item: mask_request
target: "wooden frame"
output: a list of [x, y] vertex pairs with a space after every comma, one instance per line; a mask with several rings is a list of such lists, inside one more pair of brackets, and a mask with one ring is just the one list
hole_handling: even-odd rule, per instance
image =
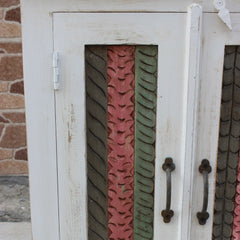
[[[192, 196], [193, 201], [191, 217], [192, 218], [191, 225], [192, 225], [190, 239], [197, 239], [201, 236], [201, 239], [207, 239], [211, 236], [214, 211], [215, 185], [218, 142], [219, 126], [221, 99], [222, 86], [223, 66], [225, 45], [240, 45], [240, 23], [239, 25], [240, 13], [235, 13], [231, 14], [233, 30], [231, 31], [217, 19], [215, 14], [205, 13], [203, 15], [203, 28], [204, 44], [201, 51], [200, 78], [198, 121], [198, 133], [195, 165], [193, 169], [195, 177], [192, 184], [194, 185]], [[198, 170], [199, 165], [204, 158], [209, 159], [212, 167], [213, 171], [209, 176], [209, 200], [208, 209], [210, 216], [206, 225], [202, 226], [197, 223], [196, 213], [202, 208], [202, 197], [199, 198], [198, 192], [203, 192], [203, 181], [201, 175]]]
[[[57, 172], [58, 166], [57, 164], [55, 112], [55, 101], [52, 78], [52, 68], [53, 38], [52, 34], [53, 30], [52, 17], [54, 12], [76, 12], [80, 11], [91, 12], [110, 12], [114, 11], [119, 12], [186, 12], [189, 5], [194, 2], [200, 2], [203, 6], [203, 12], [209, 12], [204, 14], [204, 16], [209, 16], [216, 11], [211, 1], [207, 0], [201, 1], [197, 1], [189, 0], [185, 1], [173, 0], [168, 1], [162, 0], [153, 0], [146, 2], [138, 0], [110, 2], [95, 0], [90, 1], [60, 0], [46, 1], [22, 0], [23, 45], [25, 91], [27, 123], [28, 148], [29, 160], [32, 222], [33, 240], [40, 240], [44, 239], [59, 240], [58, 187], [57, 183], [58, 179]], [[240, 2], [235, 0], [229, 0], [227, 3], [230, 12], [240, 12]], [[230, 34], [218, 18], [216, 14], [212, 14], [213, 22], [223, 31], [225, 35]], [[213, 96], [219, 99], [215, 104], [217, 111], [220, 103], [220, 98], [216, 90], [212, 97], [208, 96], [206, 100], [213, 101]], [[211, 126], [214, 126], [212, 135], [217, 132], [218, 126], [213, 123], [219, 117], [217, 115], [211, 117]], [[238, 40], [234, 36], [238, 34], [233, 34], [234, 42], [225, 41], [226, 44], [236, 43], [240, 44]], [[238, 23], [234, 23], [234, 14], [232, 14], [233, 18], [233, 26], [235, 30]], [[221, 72], [214, 73], [217, 77], [220, 81]], [[211, 187], [213, 188], [214, 177], [212, 174], [211, 179]], [[215, 150], [217, 144], [215, 139], [212, 144]], [[208, 115], [203, 115], [203, 121], [207, 121]], [[206, 155], [209, 156], [209, 149], [205, 149]], [[197, 211], [202, 203], [197, 202]], [[198, 153], [203, 152], [200, 145]], [[217, 63], [220, 68], [222, 63], [221, 61]], [[204, 92], [199, 94], [204, 98]], [[202, 80], [206, 76], [203, 73]], [[200, 135], [200, 139], [204, 139], [204, 137]], [[206, 55], [202, 54], [205, 60]]]
[[[172, 156], [178, 168], [173, 178], [174, 186], [182, 181], [180, 175], [184, 158], [182, 149], [184, 145], [182, 140], [183, 118], [183, 112], [181, 106], [183, 102], [183, 90], [184, 62], [180, 60], [184, 59], [184, 35], [181, 36], [181, 32], [185, 31], [185, 24], [186, 14], [178, 14], [168, 13], [164, 14], [134, 13], [59, 13], [54, 13], [54, 50], [60, 53], [61, 71], [62, 78], [61, 86], [56, 95], [56, 114], [59, 175], [59, 190], [60, 228], [61, 238], [68, 239], [70, 235], [72, 239], [87, 239], [86, 212], [86, 182], [85, 141], [84, 137], [85, 131], [85, 105], [84, 50], [84, 45], [95, 44], [128, 44], [132, 45], [141, 44], [158, 45], [159, 58], [158, 63], [158, 93], [157, 114], [156, 151], [155, 212], [161, 212], [165, 207], [165, 191], [158, 191], [166, 188], [165, 173], [162, 169], [162, 164], [166, 156]], [[167, 225], [163, 223], [161, 214], [155, 214], [154, 221], [154, 239], [160, 239], [165, 236], [170, 238], [178, 236], [180, 228], [175, 231], [168, 231], [181, 220], [182, 204], [178, 197], [182, 195], [182, 187], [175, 187], [173, 197], [174, 207], [177, 213], [171, 224]], [[168, 29], [174, 29], [169, 36]], [[71, 136], [71, 142], [68, 141], [69, 132]], [[176, 72], [170, 69], [175, 68]], [[180, 22], [181, 27], [177, 27]], [[78, 108], [79, 104], [83, 107]], [[158, 24], [154, 24], [157, 20]]]
[[191, 194], [194, 187], [193, 182], [194, 176], [194, 168], [196, 155], [197, 141], [197, 136], [198, 130], [197, 126], [198, 118], [198, 112], [199, 104], [198, 100], [200, 83], [199, 78], [200, 55], [201, 51], [202, 15], [202, 7], [196, 4], [192, 4], [188, 10], [186, 48], [186, 62], [185, 69], [186, 73], [185, 86], [185, 107], [183, 108], [186, 115], [184, 121], [186, 122], [185, 129], [184, 137], [185, 147], [184, 151], [185, 151], [183, 172], [184, 180], [183, 199], [182, 208], [185, 214], [182, 219], [182, 230], [181, 235], [182, 239], [191, 239], [189, 235], [189, 230], [191, 227], [191, 214], [192, 196]]

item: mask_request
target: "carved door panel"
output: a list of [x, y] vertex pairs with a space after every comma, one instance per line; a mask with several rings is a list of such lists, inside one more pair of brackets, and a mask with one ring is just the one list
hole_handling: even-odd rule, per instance
[[[59, 192], [61, 239], [139, 239], [180, 239], [181, 231], [183, 179], [181, 175], [184, 159], [184, 107], [185, 83], [184, 74], [186, 14], [110, 13], [55, 13], [54, 18], [54, 51], [59, 52], [61, 71], [60, 89], [56, 93], [56, 119], [57, 123]], [[176, 167], [172, 174], [172, 195], [171, 208], [175, 213], [170, 223], [166, 224], [160, 212], [166, 208], [166, 174], [162, 167], [166, 157], [171, 157]]]
[[[190, 240], [211, 239], [214, 227], [213, 223], [214, 211], [215, 179], [220, 111], [223, 61], [225, 45], [239, 45], [240, 38], [238, 20], [240, 16], [233, 13], [233, 31], [231, 32], [222, 24], [215, 13], [203, 13], [203, 32], [201, 36], [201, 8], [194, 4], [188, 13], [53, 13], [53, 21], [54, 51], [59, 53], [61, 70], [60, 89], [55, 93], [56, 107], [60, 234], [62, 239], [82, 240], [103, 239], [153, 239]], [[198, 167], [203, 163], [200, 173]]]

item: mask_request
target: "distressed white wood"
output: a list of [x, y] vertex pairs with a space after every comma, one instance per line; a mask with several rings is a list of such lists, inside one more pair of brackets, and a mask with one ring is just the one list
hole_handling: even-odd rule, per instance
[[[196, 3], [202, 5], [204, 12], [217, 12], [213, 4], [213, 0], [151, 0], [147, 1], [139, 0], [117, 0], [113, 1], [105, 0], [101, 1], [97, 0], [88, 0], [90, 1], [82, 0], [43, 0], [39, 1], [29, 0], [22, 0], [28, 4], [37, 11], [35, 13], [49, 14], [47, 13], [58, 11], [67, 11], [65, 12], [74, 11], [76, 12], [81, 11], [149, 11], [172, 12], [186, 12], [189, 5]], [[240, 12], [240, 2], [237, 0], [226, 0], [227, 7], [230, 12]], [[34, 16], [39, 16], [38, 14]]]
[[[207, 0], [151, 0], [147, 1], [137, 0], [127, 0], [106, 1], [93, 0], [89, 1], [81, 0], [44, 0], [40, 1], [30, 0], [21, 0], [22, 7], [24, 72], [28, 144], [31, 202], [33, 240], [40, 240], [44, 239], [59, 240], [57, 176], [55, 125], [55, 116], [53, 85], [52, 56], [53, 51], [52, 36], [52, 12], [103, 11], [108, 11], [160, 12], [187, 12], [188, 6], [192, 3], [200, 3], [203, 7], [203, 12], [217, 12], [211, 1]], [[204, 14], [205, 30], [203, 36], [203, 60], [207, 63], [213, 60], [217, 62], [216, 67], [209, 70], [210, 66], [203, 65], [201, 79], [205, 78], [207, 74], [203, 72], [208, 70], [212, 78], [221, 81], [221, 72], [224, 44], [239, 44], [240, 23], [238, 14], [231, 14], [233, 34], [224, 26], [216, 14]], [[202, 89], [200, 103], [199, 121], [201, 121], [198, 152], [198, 163], [204, 157], [212, 157], [214, 165], [217, 148], [217, 140], [213, 138], [217, 133], [218, 123], [220, 102], [220, 87], [216, 88], [212, 80], [208, 86], [206, 79], [201, 88], [213, 89], [213, 93], [205, 93]], [[180, 149], [178, 145], [180, 136], [184, 136], [184, 132], [172, 134], [178, 125], [174, 126], [173, 122], [167, 127], [169, 121], [165, 119], [165, 126], [158, 130], [159, 137], [165, 131], [171, 135], [164, 146], [165, 151], [161, 156], [160, 149], [157, 156], [161, 158], [171, 154], [167, 144], [172, 139], [174, 152]], [[211, 218], [206, 228], [198, 226], [192, 233], [192, 239], [197, 239], [196, 235], [205, 239], [210, 239], [211, 225]], [[182, 222], [175, 217], [179, 218], [180, 207], [175, 207], [173, 202], [175, 214], [173, 221], [178, 221], [172, 232], [170, 225], [166, 226], [168, 236], [180, 231]], [[165, 194], [158, 200], [159, 204], [155, 218], [155, 228], [158, 228], [158, 223], [162, 225], [160, 213], [165, 204]], [[196, 169], [194, 187], [195, 191], [193, 196], [197, 198], [197, 193], [202, 191], [202, 177]], [[192, 207], [193, 213], [192, 219], [193, 225], [197, 224], [195, 214], [202, 206], [202, 195], [199, 200], [194, 198]], [[230, 12], [240, 12], [240, 1], [232, 0], [226, 0], [226, 5]], [[209, 208], [212, 213], [214, 179], [214, 175], [212, 172], [210, 185], [212, 194]], [[180, 65], [173, 68], [169, 73], [180, 70], [178, 88], [184, 74], [181, 70], [184, 66]], [[174, 108], [173, 99], [169, 102], [169, 119], [175, 110], [180, 114], [180, 110]], [[167, 107], [167, 101], [161, 102], [161, 95], [159, 95], [158, 111]], [[179, 174], [178, 169], [173, 174], [173, 182], [183, 178], [183, 173]], [[208, 42], [215, 47], [217, 52], [207, 51], [205, 46]], [[176, 108], [180, 108], [185, 100], [178, 96], [178, 103]], [[185, 28], [175, 38], [181, 42]], [[182, 149], [175, 157], [181, 156], [179, 161], [183, 160], [184, 150]], [[209, 137], [212, 141], [208, 147], [203, 144]], [[214, 34], [215, 28], [222, 30], [221, 34]], [[178, 29], [181, 21], [175, 23], [174, 28]], [[174, 91], [170, 95], [175, 96], [177, 91], [173, 84]], [[204, 229], [208, 230], [208, 236], [204, 238]], [[156, 173], [161, 174], [160, 162]], [[216, 24], [211, 28], [210, 35], [207, 29], [212, 24]], [[180, 192], [175, 198], [179, 203], [179, 196], [182, 197]], [[181, 113], [176, 119], [185, 119]], [[181, 47], [177, 41], [173, 48]], [[163, 95], [164, 90], [170, 94], [170, 90], [162, 88]], [[165, 176], [161, 175], [161, 180], [165, 182]], [[202, 125], [209, 120], [205, 129]], [[211, 40], [204, 36], [205, 34], [209, 34]], [[220, 43], [223, 36], [226, 42]], [[164, 183], [158, 186], [165, 189]], [[167, 49], [161, 49], [166, 55]], [[202, 106], [208, 102], [207, 108]], [[160, 194], [161, 188], [156, 194]], [[160, 26], [164, 23], [158, 22]], [[163, 72], [168, 70], [162, 69]]]
[[192, 197], [191, 195], [193, 186], [192, 182], [194, 177], [193, 172], [194, 162], [196, 157], [197, 137], [198, 105], [199, 79], [200, 52], [201, 46], [202, 13], [202, 7], [197, 4], [192, 4], [188, 10], [186, 46], [186, 64], [185, 68], [186, 70], [184, 95], [185, 97], [183, 106], [182, 111], [186, 114], [184, 120], [185, 124], [185, 128], [183, 134], [184, 136], [185, 148], [183, 148], [184, 160], [182, 164], [182, 175], [184, 180], [183, 187], [182, 212], [185, 212], [182, 216], [181, 233], [181, 239], [187, 240], [191, 240], [190, 236], [191, 222], [191, 213]]
[[[59, 52], [61, 69], [61, 88], [56, 94], [57, 142], [59, 169], [59, 192], [61, 239], [83, 240], [87, 239], [86, 187], [85, 114], [85, 98], [84, 59], [84, 44], [155, 44], [159, 45], [158, 70], [158, 92], [157, 115], [156, 158], [155, 203], [154, 236], [154, 240], [159, 240], [165, 238], [174, 240], [180, 239], [182, 206], [181, 198], [183, 181], [181, 177], [181, 163], [184, 159], [183, 149], [184, 145], [182, 136], [183, 122], [183, 113], [182, 109], [183, 101], [185, 42], [185, 36], [181, 34], [185, 29], [186, 14], [153, 14], [115, 13], [104, 14], [100, 13], [94, 14], [68, 14], [56, 13], [54, 17], [54, 50]], [[162, 169], [162, 164], [167, 156], [173, 157], [177, 169], [172, 173], [173, 183], [172, 207], [176, 213], [170, 225], [164, 223], [160, 212], [165, 208], [166, 174]]]
[[52, 23], [46, 7], [35, 8], [34, 2], [26, 1], [22, 1], [22, 20], [23, 26], [22, 30], [23, 36], [23, 50], [24, 72], [25, 99], [26, 105], [26, 117], [28, 150], [29, 168], [31, 215], [33, 238], [35, 240], [59, 240], [58, 204], [57, 183], [56, 145], [55, 126], [55, 113], [54, 102], [52, 60]]
[[[196, 159], [196, 163], [194, 169], [193, 189], [192, 212], [192, 220], [191, 235], [190, 239], [199, 240], [212, 238], [212, 229], [214, 208], [215, 186], [216, 163], [217, 159], [219, 126], [221, 100], [222, 80], [223, 71], [224, 53], [225, 45], [240, 45], [240, 14], [231, 14], [233, 31], [232, 32], [218, 20], [214, 14], [209, 14], [205, 13], [203, 16], [203, 39], [202, 56], [200, 74], [200, 87], [198, 128], [198, 139]], [[196, 213], [202, 209], [203, 187], [203, 176], [198, 172], [198, 168], [204, 158], [210, 159], [209, 160], [213, 170], [209, 176], [209, 200], [208, 211], [210, 216], [205, 226], [200, 226], [196, 217]]]

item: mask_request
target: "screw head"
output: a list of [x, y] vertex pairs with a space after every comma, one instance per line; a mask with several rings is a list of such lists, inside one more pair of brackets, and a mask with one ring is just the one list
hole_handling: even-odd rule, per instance
[[163, 218], [163, 221], [166, 223], [170, 223], [171, 220], [174, 215], [174, 211], [173, 210], [169, 210], [165, 209], [167, 210], [162, 210], [161, 214]]
[[173, 163], [173, 159], [169, 157], [168, 156], [165, 160], [165, 161], [162, 166], [162, 168], [165, 172], [168, 168], [171, 172], [172, 171], [175, 169], [175, 164]]
[[200, 225], [205, 225], [207, 221], [207, 220], [209, 217], [209, 213], [207, 212], [198, 212], [197, 215], [198, 220]]
[[202, 173], [204, 172], [202, 171], [207, 171], [209, 174], [212, 170], [212, 169], [210, 165], [210, 163], [207, 159], [203, 159], [200, 166], [199, 167], [199, 172]]
[[226, 5], [224, 0], [214, 0], [214, 5], [216, 9], [220, 11], [220, 10], [225, 8]]

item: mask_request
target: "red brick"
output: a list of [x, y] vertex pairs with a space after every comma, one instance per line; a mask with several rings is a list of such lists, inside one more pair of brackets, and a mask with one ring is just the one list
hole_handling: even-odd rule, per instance
[[2, 124], [0, 124], [0, 137], [1, 137], [4, 127], [4, 125]]
[[24, 94], [24, 85], [23, 81], [19, 81], [21, 82], [18, 82], [11, 84], [10, 91], [12, 93]]
[[4, 18], [3, 17], [3, 9], [0, 9], [0, 19]]
[[6, 81], [10, 81], [23, 78], [23, 70], [22, 57], [20, 56], [5, 56], [4, 58], [3, 56], [0, 62], [0, 80]]
[[14, 123], [25, 123], [25, 113], [19, 112], [13, 112], [9, 113], [3, 113], [3, 116], [9, 120]]
[[8, 43], [0, 43], [0, 50], [1, 48], [4, 52], [11, 53], [22, 53], [22, 44], [21, 42], [17, 43], [12, 43], [6, 42]]
[[27, 153], [27, 149], [26, 148], [24, 149], [18, 150], [15, 154], [15, 159], [18, 160], [28, 160]]
[[17, 38], [21, 37], [21, 25], [19, 24], [14, 23], [0, 22], [0, 37], [3, 38]]
[[25, 106], [24, 100], [24, 96], [12, 95], [4, 94], [0, 94], [0, 109], [23, 109]]
[[4, 118], [0, 115], [0, 123], [9, 123], [9, 120], [8, 120]]
[[27, 174], [28, 172], [28, 162], [26, 161], [19, 161], [7, 160], [4, 160], [0, 161], [0, 175], [10, 175]]
[[13, 158], [12, 157], [13, 151], [10, 149], [0, 149], [0, 160], [9, 159]]
[[0, 93], [7, 92], [8, 90], [8, 82], [0, 82]]
[[20, 7], [16, 7], [18, 8], [11, 9], [6, 12], [5, 16], [5, 20], [11, 21], [15, 21], [21, 23], [21, 16]]
[[0, 142], [0, 147], [5, 148], [12, 148], [25, 147], [26, 145], [26, 130], [25, 126], [19, 126], [9, 125], [11, 126], [6, 126], [6, 128], [3, 136]]
[[7, 7], [14, 6], [20, 4], [20, 0], [0, 0], [0, 7]]

